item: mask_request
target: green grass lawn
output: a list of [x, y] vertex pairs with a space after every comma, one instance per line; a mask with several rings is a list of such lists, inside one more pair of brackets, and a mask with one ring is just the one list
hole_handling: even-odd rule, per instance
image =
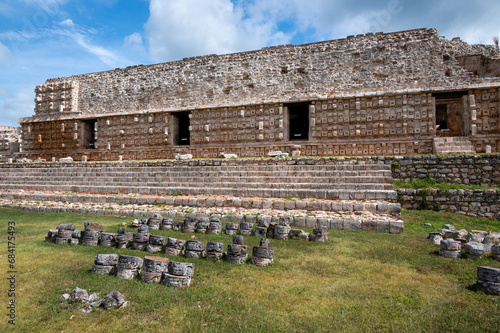
[[[2, 301], [0, 332], [211, 332], [500, 332], [500, 297], [488, 296], [473, 290], [478, 265], [500, 267], [500, 263], [488, 257], [476, 261], [444, 259], [435, 255], [438, 248], [427, 241], [426, 236], [448, 222], [459, 228], [500, 231], [500, 222], [470, 218], [452, 214], [426, 211], [403, 211], [404, 234], [384, 234], [368, 232], [331, 231], [328, 243], [271, 240], [271, 244], [275, 249], [275, 264], [261, 269], [250, 264], [240, 265], [170, 256], [171, 260], [195, 262], [195, 274], [190, 287], [180, 289], [97, 275], [91, 272], [95, 253], [112, 253], [145, 256], [147, 252], [96, 247], [57, 245], [43, 241], [47, 231], [62, 223], [73, 223], [82, 231], [85, 220], [104, 224], [106, 232], [113, 232], [131, 217], [94, 216], [81, 214], [37, 213], [0, 208], [1, 235], [0, 240], [1, 268], [0, 297]], [[120, 291], [131, 304], [126, 308], [106, 311], [98, 310], [88, 314], [81, 313], [76, 307], [61, 304], [60, 295], [69, 292], [76, 286], [98, 292], [103, 296], [114, 290]], [[7, 323], [7, 228], [8, 221], [16, 221], [16, 254], [17, 284], [16, 331]], [[230, 243], [232, 236], [187, 234], [171, 231], [157, 231], [153, 233], [185, 239], [214, 240]], [[258, 237], [244, 237], [250, 248], [259, 242]], [[425, 222], [432, 223], [434, 227], [424, 227]]]

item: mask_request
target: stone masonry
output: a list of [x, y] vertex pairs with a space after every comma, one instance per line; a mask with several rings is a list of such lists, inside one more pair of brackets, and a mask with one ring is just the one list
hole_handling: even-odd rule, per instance
[[19, 136], [18, 132], [18, 128], [6, 126], [0, 126], [0, 162], [5, 162], [9, 158], [14, 158], [14, 153], [19, 152], [20, 148]]
[[21, 120], [24, 156], [33, 159], [41, 158], [49, 160], [69, 156], [76, 160], [135, 160], [172, 158], [179, 154], [191, 154], [196, 158], [217, 157], [223, 152], [245, 157], [265, 156], [274, 150], [311, 156], [338, 155], [399, 155], [432, 153], [436, 148], [433, 139], [437, 137], [466, 137], [475, 152], [500, 151], [499, 90], [499, 51], [493, 46], [469, 45], [456, 38], [451, 41], [439, 36], [435, 29], [419, 29], [408, 31], [351, 36], [344, 39], [307, 44], [271, 47], [256, 51], [189, 58], [173, 62], [51, 79], [35, 88], [35, 115]]

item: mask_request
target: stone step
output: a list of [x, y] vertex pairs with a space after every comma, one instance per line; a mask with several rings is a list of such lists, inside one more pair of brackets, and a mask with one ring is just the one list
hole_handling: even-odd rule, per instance
[[111, 186], [118, 186], [127, 187], [135, 186], [167, 188], [179, 186], [179, 184], [185, 187], [189, 187], [204, 188], [208, 187], [213, 188], [228, 188], [265, 189], [335, 189], [360, 190], [393, 190], [392, 184], [382, 183], [368, 183], [364, 182], [358, 183], [306, 183], [284, 182], [277, 183], [271, 182], [255, 182], [251, 183], [237, 182], [202, 182], [188, 181], [162, 182], [158, 181], [128, 182], [108, 181], [104, 179], [99, 179], [91, 181], [80, 179], [60, 181], [52, 180], [32, 180], [16, 179], [18, 180], [1, 181], [6, 184], [17, 185], [28, 185], [32, 184], [41, 185], [51, 185], [100, 186], [107, 183]]
[[392, 177], [370, 176], [360, 176], [328, 177], [324, 176], [320, 177], [286, 177], [256, 176], [252, 177], [240, 176], [238, 177], [234, 176], [206, 177], [166, 176], [158, 175], [149, 177], [145, 176], [136, 175], [129, 177], [122, 177], [100, 176], [96, 177], [74, 176], [6, 176], [0, 174], [0, 181], [5, 183], [10, 182], [37, 182], [41, 181], [52, 182], [59, 182], [63, 181], [80, 182], [121, 183], [134, 183], [138, 182], [145, 183], [149, 182], [162, 183], [176, 182], [179, 183], [190, 183], [202, 181], [208, 183], [216, 184], [232, 182], [237, 183], [286, 183], [309, 184], [319, 183], [320, 184], [359, 184], [363, 183], [380, 184], [390, 184]]
[[[174, 218], [182, 220], [188, 217], [196, 219], [209, 216], [219, 216], [222, 221], [242, 223], [240, 222], [246, 222], [255, 223], [257, 220], [257, 216], [264, 216], [259, 210], [241, 209], [236, 212], [228, 212], [214, 213], [201, 209], [197, 211], [189, 213], [173, 209], [166, 211], [160, 210], [155, 207], [150, 207], [144, 206], [137, 209], [126, 209], [122, 208], [110, 209], [94, 206], [82, 205], [69, 207], [64, 203], [48, 206], [42, 205], [38, 205], [34, 202], [4, 202], [0, 197], [0, 205], [8, 208], [37, 212], [53, 212], [60, 213], [73, 212], [85, 214], [91, 214], [99, 216], [108, 215], [114, 215], [129, 216], [135, 218], [147, 218], [156, 213], [160, 214], [165, 217]], [[312, 215], [304, 216], [299, 216], [289, 215], [289, 211], [273, 211], [273, 215], [265, 215], [267, 220], [277, 223], [280, 216], [289, 216], [291, 224], [291, 226], [303, 228], [318, 228], [339, 230], [360, 231], [367, 231], [387, 233], [402, 233], [404, 229], [404, 222], [387, 216], [370, 214], [349, 216], [330, 214], [332, 215], [316, 216]]]
[[214, 207], [229, 207], [251, 209], [296, 210], [311, 211], [318, 211], [342, 213], [358, 213], [369, 212], [373, 214], [385, 214], [400, 219], [401, 209], [400, 204], [374, 200], [363, 202], [358, 201], [320, 200], [284, 200], [281, 198], [247, 198], [243, 197], [235, 198], [205, 197], [194, 196], [192, 197], [164, 197], [144, 196], [128, 197], [108, 195], [69, 195], [61, 192], [55, 193], [46, 193], [42, 192], [34, 193], [18, 193], [0, 192], [0, 198], [15, 200], [29, 200], [34, 201], [76, 203], [94, 203], [124, 205], [157, 205], [174, 206], [203, 207], [207, 208]]
[[281, 188], [277, 189], [257, 188], [244, 188], [240, 186], [231, 188], [191, 187], [176, 186], [172, 187], [125, 186], [104, 185], [98, 186], [72, 185], [51, 185], [29, 184], [7, 184], [1, 183], [0, 190], [5, 190], [12, 189], [16, 190], [53, 191], [61, 191], [81, 193], [90, 193], [97, 194], [101, 193], [126, 194], [167, 195], [185, 194], [183, 195], [215, 195], [245, 197], [285, 198], [289, 197], [304, 198], [345, 200], [385, 200], [393, 202], [397, 201], [397, 193], [393, 190], [360, 190], [338, 189], [293, 189]]
[[291, 165], [273, 164], [274, 162], [270, 160], [269, 165], [260, 165], [262, 164], [252, 165], [245, 164], [239, 165], [220, 165], [216, 166], [196, 165], [165, 166], [159, 165], [137, 166], [133, 163], [120, 163], [116, 162], [108, 166], [106, 162], [96, 163], [83, 163], [75, 162], [71, 164], [47, 163], [6, 164], [1, 166], [0, 169], [15, 169], [24, 171], [35, 170], [46, 170], [49, 172], [58, 172], [58, 170], [73, 171], [93, 171], [98, 170], [106, 172], [117, 172], [129, 170], [135, 172], [163, 172], [167, 171], [178, 172], [184, 172], [199, 171], [206, 172], [233, 171], [237, 170], [248, 171], [268, 171], [272, 172], [281, 171], [309, 171], [313, 170], [336, 171], [352, 171], [375, 170], [390, 170], [390, 165], [370, 163], [355, 164], [351, 163], [347, 164], [315, 164], [299, 165], [295, 164]]
[[275, 177], [345, 177], [349, 176], [358, 177], [376, 176], [383, 177], [391, 177], [391, 170], [373, 170], [351, 171], [318, 171], [314, 170], [304, 171], [283, 171], [283, 170], [272, 172], [248, 171], [222, 171], [214, 172], [202, 171], [196, 172], [192, 171], [190, 172], [170, 171], [166, 172], [154, 171], [132, 171], [128, 170], [119, 172], [113, 171], [78, 171], [60, 171], [56, 172], [47, 170], [23, 169], [0, 169], [0, 176], [5, 175], [12, 176], [49, 177], [47, 176], [70, 177], [78, 176], [95, 177], [105, 176], [112, 177], [132, 177], [140, 175], [142, 177], [156, 177], [160, 176], [169, 177], [178, 177], [182, 176], [191, 177]]

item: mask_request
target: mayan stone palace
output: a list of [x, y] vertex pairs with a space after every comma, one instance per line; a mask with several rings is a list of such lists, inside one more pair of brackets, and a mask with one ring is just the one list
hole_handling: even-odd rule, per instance
[[35, 115], [19, 120], [22, 130], [21, 156], [32, 159], [48, 159], [69, 157], [94, 161], [169, 159], [179, 154], [192, 154], [194, 158], [214, 158], [223, 152], [245, 157], [267, 156], [270, 151], [280, 151], [295, 155], [320, 156], [374, 156], [423, 154], [458, 151], [479, 153], [500, 151], [499, 89], [500, 85], [500, 53], [497, 47], [490, 45], [470, 45], [457, 38], [450, 40], [440, 36], [434, 28], [389, 33], [372, 33], [310, 44], [267, 47], [260, 50], [233, 54], [200, 56], [167, 63], [134, 66], [110, 71], [50, 79], [35, 88]]

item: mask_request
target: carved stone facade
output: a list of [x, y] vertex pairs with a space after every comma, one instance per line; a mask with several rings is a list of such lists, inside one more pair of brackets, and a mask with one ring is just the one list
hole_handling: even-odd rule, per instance
[[19, 139], [18, 128], [15, 127], [3, 126], [0, 125], [0, 161], [4, 161], [14, 156], [15, 153], [19, 152]]
[[263, 156], [274, 150], [304, 155], [400, 155], [433, 153], [433, 138], [440, 136], [461, 136], [469, 138], [475, 152], [500, 151], [500, 120], [499, 107], [500, 69], [499, 50], [492, 46], [470, 45], [457, 39], [449, 40], [439, 36], [434, 29], [420, 29], [386, 34], [377, 33], [318, 43], [272, 47], [250, 52], [189, 58], [179, 61], [52, 79], [36, 88], [35, 116], [20, 119], [23, 137], [23, 150], [26, 157], [47, 159], [70, 156], [77, 160], [86, 155], [90, 160], [144, 159], [172, 158], [178, 154], [191, 154], [195, 157], [216, 157], [222, 152], [248, 157]]

